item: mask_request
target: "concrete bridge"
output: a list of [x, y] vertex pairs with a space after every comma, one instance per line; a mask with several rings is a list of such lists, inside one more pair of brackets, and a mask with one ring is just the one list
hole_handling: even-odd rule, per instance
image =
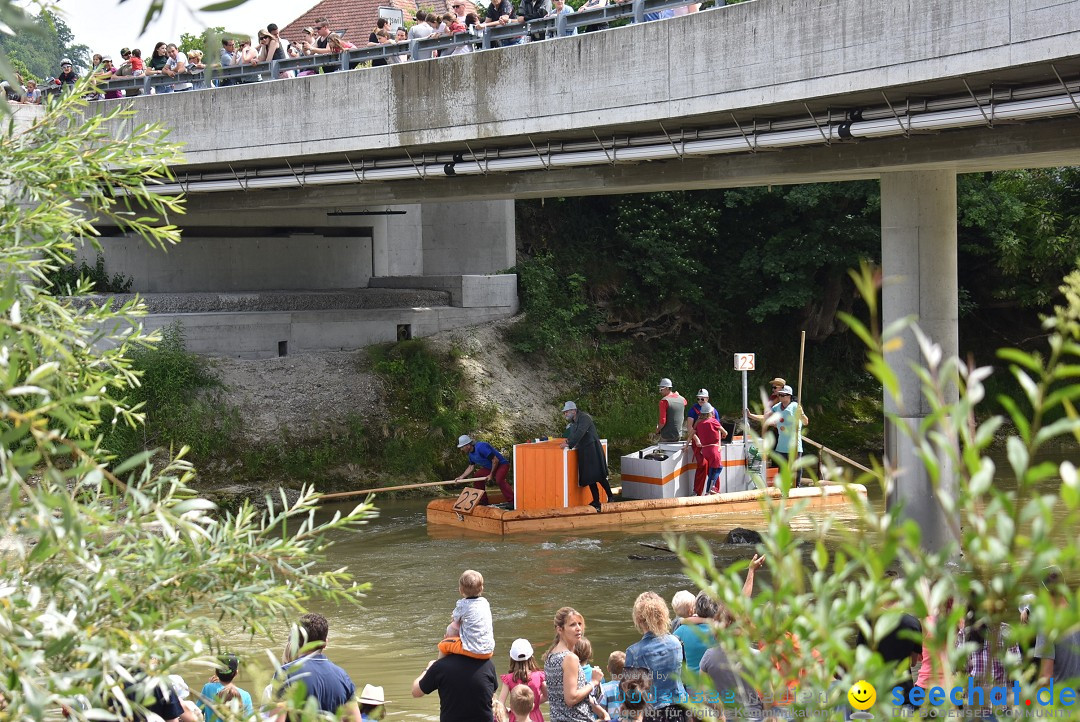
[[[514, 265], [512, 199], [863, 179], [881, 179], [885, 322], [912, 314], [948, 354], [957, 353], [956, 173], [1080, 163], [1080, 0], [757, 0], [678, 18], [557, 40], [373, 69], [136, 99], [137, 122], [160, 122], [186, 145], [187, 165], [177, 168], [177, 184], [162, 189], [189, 193], [191, 214], [186, 224], [216, 228], [190, 260], [193, 270], [236, 258], [215, 284], [256, 285], [273, 273], [241, 271], [251, 242], [225, 238], [227, 226], [289, 227], [288, 241], [258, 241], [270, 256], [259, 261], [280, 268], [306, 264], [338, 273], [315, 284], [408, 285], [471, 284], [486, 306], [477, 306], [473, 320], [509, 312], [517, 301], [497, 276], [481, 275]], [[889, 459], [903, 468], [919, 466], [904, 434], [928, 413], [908, 364], [919, 359], [911, 338], [892, 358], [905, 390], [900, 404], [887, 398]], [[907, 500], [934, 547], [942, 530], [923, 475], [891, 493]], [[324, 243], [349, 228], [361, 249]], [[301, 225], [321, 234], [316, 244], [294, 238]], [[185, 277], [167, 291], [195, 290]], [[364, 215], [401, 210], [405, 216]]]

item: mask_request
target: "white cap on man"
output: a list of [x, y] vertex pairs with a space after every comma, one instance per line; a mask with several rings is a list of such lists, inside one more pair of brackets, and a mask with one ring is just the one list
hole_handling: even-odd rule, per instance
[[660, 379], [659, 386], [660, 389], [668, 388], [672, 388], [673, 385], [671, 380], [665, 377]]
[[784, 385], [777, 393], [781, 396], [793, 396], [793, 391], [791, 385]]
[[563, 413], [574, 410], [578, 410], [576, 404], [572, 401], [566, 401], [562, 409]]
[[462, 448], [465, 446], [473, 443], [473, 439], [468, 435], [460, 435], [458, 441], [457, 448]]
[[703, 388], [698, 390], [696, 396], [699, 398], [703, 397], [707, 399], [709, 397], [709, 393], [707, 389]]

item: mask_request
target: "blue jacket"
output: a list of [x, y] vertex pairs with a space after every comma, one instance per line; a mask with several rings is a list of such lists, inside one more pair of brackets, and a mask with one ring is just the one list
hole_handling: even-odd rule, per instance
[[681, 678], [684, 660], [683, 647], [679, 639], [670, 633], [659, 637], [648, 631], [640, 641], [630, 646], [626, 651], [625, 668], [643, 668], [650, 671], [653, 683], [652, 692], [656, 695], [652, 705], [657, 708], [686, 701], [686, 692]]

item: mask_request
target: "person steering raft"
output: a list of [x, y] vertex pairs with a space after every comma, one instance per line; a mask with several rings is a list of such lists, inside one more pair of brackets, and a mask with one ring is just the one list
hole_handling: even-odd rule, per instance
[[470, 477], [474, 469], [480, 468], [480, 474], [486, 474], [483, 478], [473, 482], [473, 488], [485, 491], [479, 503], [487, 506], [489, 502], [486, 492], [487, 483], [493, 479], [504, 495], [506, 501], [512, 504], [514, 497], [512, 488], [507, 481], [510, 465], [507, 459], [496, 449], [487, 442], [476, 441], [468, 435], [460, 435], [457, 446], [467, 454], [470, 464], [462, 474], [454, 480], [462, 480]]

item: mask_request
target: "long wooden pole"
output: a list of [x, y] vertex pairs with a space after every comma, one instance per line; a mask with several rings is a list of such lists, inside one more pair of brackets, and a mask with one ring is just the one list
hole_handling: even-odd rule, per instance
[[475, 477], [459, 480], [454, 480], [420, 483], [343, 492], [324, 494], [319, 499], [324, 500], [392, 491], [406, 490], [436, 486], [465, 484], [485, 479], [487, 477]]
[[803, 441], [810, 444], [827, 453], [861, 470], [871, 474], [875, 473], [873, 470], [821, 444], [806, 437], [803, 437]]
[[801, 332], [799, 363], [797, 385], [797, 397], [800, 410], [806, 411], [803, 396], [803, 378], [806, 334], [805, 330]]

